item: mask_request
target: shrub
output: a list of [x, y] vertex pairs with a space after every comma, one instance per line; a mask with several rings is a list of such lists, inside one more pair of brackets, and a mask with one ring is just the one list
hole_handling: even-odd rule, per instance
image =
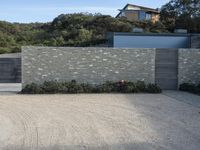
[[68, 91], [67, 89], [68, 93], [72, 94], [79, 93], [83, 93], [84, 92], [82, 87], [79, 83], [78, 85], [75, 80], [72, 81], [67, 84], [66, 82], [67, 86]]
[[47, 81], [40, 85], [38, 85], [33, 83], [29, 85], [26, 86], [21, 92], [21, 93], [28, 94], [45, 94], [66, 93], [72, 94], [77, 93], [136, 93], [140, 92], [155, 93], [159, 93], [162, 91], [161, 90], [157, 85], [153, 84], [147, 84], [147, 86], [144, 82], [140, 81], [136, 82], [137, 83], [132, 82], [128, 82], [123, 80], [118, 82], [112, 82], [108, 81], [102, 84], [95, 85], [85, 84], [86, 83], [79, 84], [74, 80], [70, 82], [67, 82]]
[[136, 86], [138, 90], [138, 92], [141, 92], [146, 90], [146, 85], [144, 81], [137, 81], [136, 84]]
[[136, 87], [135, 83], [131, 82], [124, 82], [124, 84], [121, 84], [120, 87], [120, 91], [118, 92], [127, 93], [137, 93], [138, 91], [137, 87]]
[[89, 84], [82, 83], [80, 86], [81, 86], [84, 93], [92, 93], [93, 91], [93, 87]]
[[43, 90], [41, 87], [34, 83], [31, 84], [27, 85], [26, 84], [25, 88], [22, 89], [21, 93], [26, 94], [43, 94], [46, 92], [44, 91]]
[[182, 91], [190, 91], [191, 92], [195, 90], [195, 84], [189, 83], [184, 83], [182, 84], [181, 84], [179, 89]]
[[51, 94], [60, 93], [58, 92], [62, 91], [62, 89], [63, 89], [61, 84], [55, 81], [51, 81], [47, 82], [48, 81], [44, 82], [41, 86], [41, 87], [45, 92], [46, 93]]
[[200, 83], [197, 85], [196, 85], [192, 83], [184, 83], [180, 85], [179, 90], [184, 91], [190, 92], [195, 94], [199, 94], [200, 96]]
[[151, 93], [161, 93], [162, 91], [160, 87], [155, 84], [148, 84], [146, 88], [146, 92]]

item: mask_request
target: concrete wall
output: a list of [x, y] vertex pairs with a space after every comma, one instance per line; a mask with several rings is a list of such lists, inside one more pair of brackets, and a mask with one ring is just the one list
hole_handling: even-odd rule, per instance
[[21, 54], [19, 53], [14, 53], [16, 54], [12, 53], [14, 54], [1, 54], [0, 57], [0, 83], [20, 83], [21, 81]]
[[196, 35], [195, 37], [195, 35], [191, 37], [191, 48], [200, 48], [200, 35]]
[[190, 38], [187, 36], [150, 36], [146, 35], [141, 36], [137, 35], [138, 36], [126, 35], [128, 36], [120, 35], [115, 35], [114, 38], [113, 47], [118, 48], [155, 48], [189, 48], [190, 46]]
[[142, 80], [149, 83], [155, 83], [155, 49], [128, 49], [98, 48], [71, 48], [67, 47], [63, 48], [47, 47], [22, 47], [22, 78], [23, 86], [32, 82], [40, 84], [46, 81], [52, 80], [65, 81], [77, 80], [79, 82], [95, 83], [99, 83], [107, 81], [111, 81], [128, 80], [133, 81]]
[[179, 85], [183, 83], [193, 83], [197, 84], [200, 83], [200, 49], [179, 49], [179, 61], [178, 59], [179, 65], [179, 71], [178, 75]]

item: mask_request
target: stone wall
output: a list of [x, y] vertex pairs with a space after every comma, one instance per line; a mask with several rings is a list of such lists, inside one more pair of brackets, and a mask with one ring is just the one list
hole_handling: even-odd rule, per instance
[[197, 36], [191, 36], [191, 48], [200, 48], [200, 35], [195, 35]]
[[135, 81], [140, 80], [144, 81], [148, 83], [155, 83], [155, 49], [128, 49], [120, 48], [122, 49], [112, 48], [85, 48], [57, 47], [22, 47], [22, 80], [23, 86], [33, 82], [39, 84], [43, 83], [45, 81], [50, 81], [54, 80], [61, 81], [67, 81], [76, 80], [79, 82], [89, 83], [93, 84], [100, 83], [107, 81], [115, 81], [124, 80]]
[[179, 49], [179, 70], [178, 68], [179, 72], [178, 75], [179, 85], [183, 83], [193, 83], [198, 84], [200, 81], [200, 49]]

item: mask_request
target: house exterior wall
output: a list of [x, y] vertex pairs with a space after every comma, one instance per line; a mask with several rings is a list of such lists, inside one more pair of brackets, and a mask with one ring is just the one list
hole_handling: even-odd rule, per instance
[[[148, 20], [146, 19], [146, 15], [144, 19], [141, 19], [140, 16], [140, 11], [136, 10], [134, 11], [124, 11], [124, 15], [126, 15], [121, 17], [125, 17], [128, 19], [126, 20], [132, 21], [136, 21], [140, 20], [140, 21], [144, 20]], [[155, 23], [157, 21], [159, 21], [159, 14], [151, 14], [151, 16], [152, 16], [150, 20]]]
[[131, 49], [95, 48], [87, 48], [53, 47], [22, 47], [22, 82], [24, 87], [26, 84], [35, 83], [40, 84], [46, 81], [58, 80], [59, 81], [67, 81], [76, 80], [79, 82], [91, 83], [92, 84], [101, 83], [107, 81], [115, 81], [124, 80], [135, 81], [140, 80], [144, 81], [148, 83], [155, 83], [155, 49]]
[[[157, 21], [159, 21], [159, 16], [160, 16], [159, 14], [154, 12], [155, 11], [156, 11], [156, 10], [149, 8], [145, 8], [140, 6], [136, 7], [138, 6], [128, 5], [126, 5], [117, 16], [118, 17], [126, 17], [128, 20], [133, 21], [137, 21], [150, 20], [155, 23]], [[142, 18], [141, 20], [140, 13], [140, 12], [144, 12], [146, 14], [150, 14], [152, 16], [151, 19], [146, 19], [146, 15], [143, 20]], [[154, 11], [150, 11], [153, 10], [154, 10]]]
[[[41, 84], [45, 81], [67, 81], [76, 80], [81, 83], [87, 83], [96, 84], [101, 83], [107, 81], [116, 81], [123, 80], [136, 81], [140, 80], [144, 81], [148, 83], [155, 83], [157, 75], [156, 70], [158, 71], [156, 67], [159, 67], [158, 62], [166, 61], [169, 57], [166, 52], [165, 57], [156, 58], [161, 55], [157, 50], [152, 48], [144, 49], [140, 49], [112, 48], [93, 48], [89, 47], [85, 48], [59, 47], [22, 47], [22, 79], [23, 87], [28, 84], [33, 83]], [[177, 68], [178, 72], [178, 78], [173, 82], [180, 84], [188, 82], [198, 84], [200, 81], [200, 49], [179, 49], [178, 54], [176, 58], [178, 62]], [[170, 81], [161, 80], [163, 86]], [[166, 75], [170, 72], [166, 72], [165, 71]], [[164, 49], [161, 51], [165, 53]], [[168, 69], [170, 69], [170, 64]]]
[[126, 15], [127, 20], [131, 21], [135, 21], [139, 19], [138, 12], [139, 11], [136, 11], [132, 12], [125, 12], [125, 17]]
[[189, 37], [184, 35], [182, 36], [164, 36], [156, 35], [152, 36], [146, 35], [122, 35], [118, 34], [120, 35], [114, 35], [113, 38], [113, 47], [118, 48], [189, 48], [190, 46], [190, 39]]
[[154, 22], [154, 23], [158, 21], [159, 21], [160, 17], [160, 15], [158, 14], [152, 14], [152, 22]]
[[179, 49], [178, 56], [179, 54], [178, 59], [179, 57], [178, 62], [179, 70], [178, 75], [179, 85], [183, 83], [192, 83], [196, 84], [200, 83], [200, 49]]

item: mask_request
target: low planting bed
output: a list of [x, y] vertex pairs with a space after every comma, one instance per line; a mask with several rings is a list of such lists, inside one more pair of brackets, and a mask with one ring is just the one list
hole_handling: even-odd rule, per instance
[[185, 83], [181, 84], [179, 89], [182, 91], [186, 91], [192, 93], [200, 95], [200, 82], [198, 85], [190, 83]]
[[24, 94], [53, 94], [60, 93], [65, 94], [84, 93], [160, 93], [163, 91], [155, 84], [147, 84], [141, 81], [134, 82], [122, 81], [124, 80], [117, 82], [112, 82], [108, 81], [102, 84], [95, 85], [82, 83], [78, 83], [74, 80], [70, 82], [67, 82], [47, 81], [40, 85], [38, 85], [34, 83], [27, 85], [22, 89], [21, 93]]

